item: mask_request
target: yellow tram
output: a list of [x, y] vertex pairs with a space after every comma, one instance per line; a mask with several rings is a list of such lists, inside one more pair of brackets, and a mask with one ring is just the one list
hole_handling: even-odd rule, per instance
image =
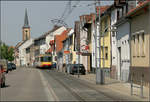
[[35, 58], [35, 66], [38, 68], [51, 68], [52, 66], [52, 55], [50, 54], [41, 54]]

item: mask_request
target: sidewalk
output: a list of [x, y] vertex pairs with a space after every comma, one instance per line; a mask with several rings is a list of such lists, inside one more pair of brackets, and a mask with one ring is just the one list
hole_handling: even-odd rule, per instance
[[[100, 86], [111, 90], [115, 92], [116, 92], [129, 96], [131, 96], [131, 87], [130, 83], [127, 83], [123, 82], [113, 79], [106, 77], [105, 79], [105, 83], [104, 85], [100, 85]], [[149, 89], [145, 87], [144, 86], [143, 96], [145, 97], [141, 98], [140, 95], [140, 88], [133, 88], [134, 92], [133, 93], [134, 95], [132, 96], [138, 98], [139, 101], [148, 101], [149, 97]], [[82, 80], [84, 80], [94, 84], [96, 84], [96, 74], [87, 74], [85, 75], [80, 75], [79, 79], [80, 78]], [[71, 75], [73, 76], [77, 78], [78, 78], [78, 75]]]

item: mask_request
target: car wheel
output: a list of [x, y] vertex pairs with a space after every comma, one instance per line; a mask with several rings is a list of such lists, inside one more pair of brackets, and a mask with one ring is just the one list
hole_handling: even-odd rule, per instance
[[85, 75], [87, 73], [82, 73], [82, 75]]
[[5, 83], [1, 83], [1, 88], [5, 87]]
[[5, 72], [8, 73], [8, 70]]

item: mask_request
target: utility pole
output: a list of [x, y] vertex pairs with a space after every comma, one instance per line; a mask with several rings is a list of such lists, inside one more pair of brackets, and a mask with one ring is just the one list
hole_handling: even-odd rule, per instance
[[[79, 43], [78, 46], [78, 79], [80, 76], [79, 75], [80, 63], [80, 53], [81, 55], [80, 50], [80, 43], [81, 39], [78, 43]], [[81, 23], [80, 21], [78, 25], [77, 23], [78, 28], [77, 26], [78, 32], [76, 33], [79, 33], [79, 36], [78, 34], [80, 40], [80, 33], [81, 28], [79, 27], [81, 27]]]
[[[95, 27], [96, 25], [95, 30], [95, 60], [96, 74], [96, 84], [104, 84], [104, 76], [103, 71], [101, 67], [101, 12], [100, 8], [101, 4], [100, 5], [100, 0], [98, 0], [98, 6], [96, 4], [97, 4], [97, 0], [95, 0], [95, 13], [96, 13], [95, 20]], [[96, 21], [97, 19], [97, 11], [96, 7], [98, 7], [98, 23], [98, 25]], [[99, 67], [96, 65], [98, 64], [97, 61], [99, 61]], [[97, 30], [99, 27], [99, 31]], [[98, 50], [98, 54], [97, 52]]]
[[96, 21], [97, 17], [97, 13], [96, 4], [96, 0], [95, 1], [95, 61], [96, 75], [96, 84], [100, 83], [99, 79], [100, 81], [100, 79], [98, 75], [99, 75], [98, 72], [97, 59], [98, 59], [97, 56], [97, 22]]

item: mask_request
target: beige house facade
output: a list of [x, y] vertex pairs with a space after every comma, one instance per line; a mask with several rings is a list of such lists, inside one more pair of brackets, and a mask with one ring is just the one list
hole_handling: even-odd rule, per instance
[[150, 79], [149, 74], [150, 76], [150, 24], [149, 20], [150, 16], [150, 1], [146, 1], [146, 2], [142, 4], [135, 8], [136, 9], [128, 13], [128, 18], [130, 19], [131, 31], [130, 30], [131, 42], [130, 48], [131, 56], [131, 67], [130, 65], [131, 79], [135, 82], [133, 83], [141, 84], [141, 81], [143, 81], [145, 86], [149, 86], [148, 85]]

